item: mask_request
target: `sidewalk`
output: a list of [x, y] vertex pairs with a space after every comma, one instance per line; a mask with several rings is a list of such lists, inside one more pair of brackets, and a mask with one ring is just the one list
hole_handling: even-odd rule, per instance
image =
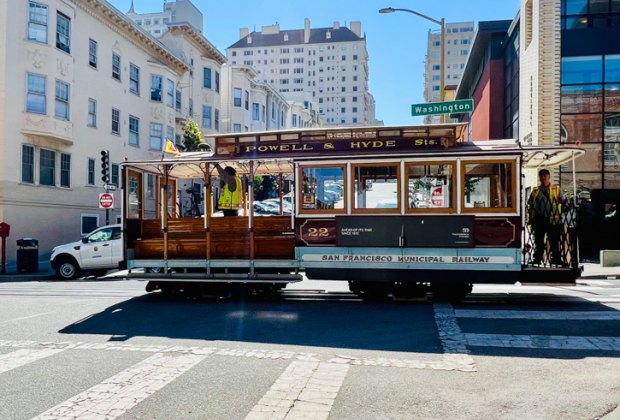
[[[20, 274], [15, 272], [15, 267], [8, 267], [7, 274], [0, 274], [0, 282], [31, 281], [42, 281], [53, 280], [58, 278], [48, 262], [40, 261], [39, 270], [37, 273], [24, 273]], [[620, 280], [620, 266], [614, 267], [601, 267], [600, 264], [594, 263], [582, 263], [583, 268], [583, 272], [580, 279], [592, 279], [615, 280]]]

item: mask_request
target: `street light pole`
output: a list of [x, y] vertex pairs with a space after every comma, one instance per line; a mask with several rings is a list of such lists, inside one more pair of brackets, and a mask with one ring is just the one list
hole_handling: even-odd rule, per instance
[[[409, 9], [388, 7], [380, 9], [378, 13], [386, 14], [398, 12], [405, 12], [410, 13], [429, 21], [433, 22], [441, 27], [440, 40], [440, 101], [445, 101], [445, 19], [441, 17], [441, 20], [434, 19], [430, 17], [415, 11]], [[440, 117], [440, 123], [445, 122], [445, 117], [443, 113]]]

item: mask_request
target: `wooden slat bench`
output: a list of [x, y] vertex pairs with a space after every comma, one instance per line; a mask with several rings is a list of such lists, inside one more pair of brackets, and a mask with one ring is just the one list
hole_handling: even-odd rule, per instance
[[[211, 257], [215, 259], [245, 259], [250, 258], [250, 232], [248, 228], [248, 218], [240, 217], [211, 218], [210, 230]], [[254, 240], [255, 258], [259, 259], [272, 258], [290, 259], [294, 258], [294, 238], [293, 231], [290, 226], [290, 217], [254, 217]], [[202, 219], [196, 219], [171, 219], [168, 224], [168, 259], [206, 259], [206, 234]], [[142, 225], [142, 238], [135, 241], [135, 257], [143, 259], [148, 258], [163, 258], [164, 252], [164, 245], [163, 234], [160, 229], [160, 220], [143, 220]]]

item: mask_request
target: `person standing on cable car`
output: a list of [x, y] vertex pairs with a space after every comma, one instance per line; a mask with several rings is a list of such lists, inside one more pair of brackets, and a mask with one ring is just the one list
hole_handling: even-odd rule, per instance
[[562, 211], [565, 210], [567, 204], [566, 199], [559, 186], [551, 184], [550, 172], [546, 169], [541, 169], [539, 173], [540, 186], [534, 188], [528, 200], [527, 206], [528, 214], [528, 223], [534, 236], [534, 241], [533, 264], [541, 264], [546, 245], [548, 242], [550, 253], [550, 264], [557, 265], [563, 265], [560, 248], [561, 246], [560, 242], [562, 230]]
[[222, 182], [222, 186], [218, 202], [218, 208], [223, 211], [223, 216], [237, 216], [239, 210], [242, 206], [242, 188], [240, 179], [236, 175], [236, 170], [230, 166], [226, 166], [223, 170], [217, 162], [215, 165]]

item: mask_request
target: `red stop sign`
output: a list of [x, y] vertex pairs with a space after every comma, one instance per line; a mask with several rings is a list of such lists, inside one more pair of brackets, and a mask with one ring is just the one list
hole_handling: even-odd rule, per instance
[[101, 193], [99, 196], [99, 207], [101, 208], [108, 209], [113, 207], [114, 205], [114, 198], [112, 194], [108, 193]]

